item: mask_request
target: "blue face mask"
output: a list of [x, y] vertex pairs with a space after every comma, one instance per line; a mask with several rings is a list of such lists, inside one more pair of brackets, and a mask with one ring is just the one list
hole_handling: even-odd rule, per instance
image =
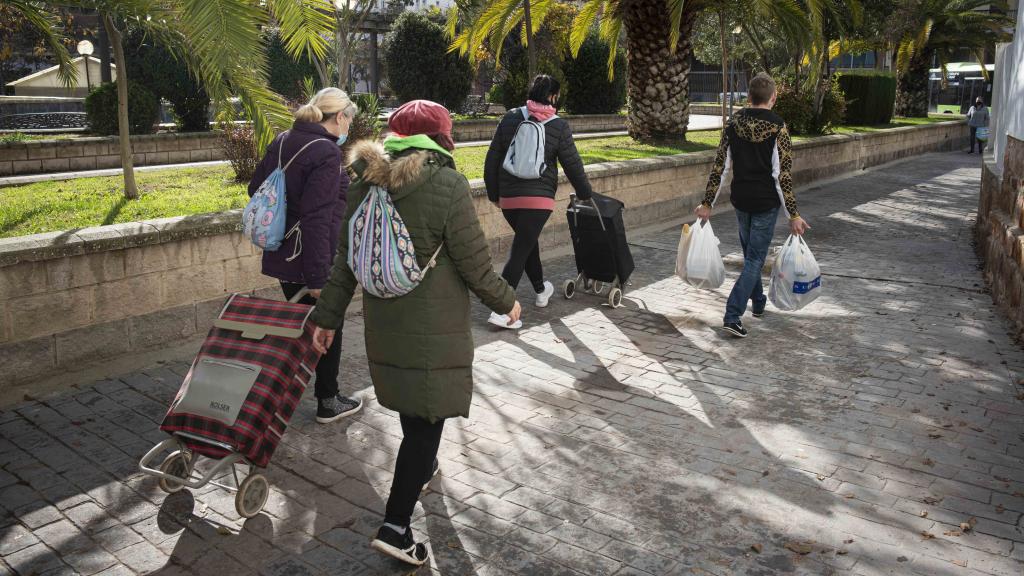
[[337, 138], [337, 144], [339, 147], [343, 145], [346, 142], [347, 138], [347, 134], [343, 134]]

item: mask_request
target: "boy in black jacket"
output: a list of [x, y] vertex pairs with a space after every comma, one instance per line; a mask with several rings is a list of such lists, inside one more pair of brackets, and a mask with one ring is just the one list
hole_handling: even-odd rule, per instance
[[724, 317], [724, 329], [735, 336], [745, 337], [748, 333], [740, 320], [746, 310], [748, 300], [752, 301], [752, 313], [756, 318], [763, 315], [767, 301], [762, 284], [762, 270], [773, 236], [778, 213], [781, 207], [789, 217], [791, 234], [802, 235], [809, 227], [797, 211], [791, 176], [792, 156], [790, 135], [782, 118], [771, 111], [776, 99], [775, 81], [768, 75], [761, 72], [750, 81], [748, 90], [750, 106], [737, 112], [725, 127], [703, 201], [695, 211], [702, 222], [707, 220], [718, 196], [724, 187], [725, 175], [731, 171], [733, 175], [730, 196], [738, 218], [740, 239], [744, 254], [744, 267], [731, 292]]

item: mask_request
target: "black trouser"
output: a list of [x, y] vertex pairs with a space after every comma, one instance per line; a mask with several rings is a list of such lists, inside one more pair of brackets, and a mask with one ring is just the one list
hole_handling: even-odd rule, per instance
[[502, 273], [503, 277], [513, 289], [517, 288], [523, 274], [524, 269], [534, 289], [538, 293], [543, 292], [544, 288], [543, 270], [539, 253], [539, 242], [540, 236], [546, 222], [551, 215], [551, 211], [532, 209], [513, 209], [502, 211], [505, 218], [515, 233], [510, 253]]
[[970, 152], [974, 152], [975, 144], [977, 142], [979, 153], [983, 153], [985, 143], [977, 139], [977, 133], [978, 127], [970, 126]]
[[[342, 343], [341, 331], [337, 331], [332, 344], [321, 358], [316, 368], [315, 395], [316, 399], [324, 399], [332, 397], [338, 394], [338, 377], [341, 358]], [[281, 285], [284, 295], [289, 300], [299, 292], [306, 285], [281, 281]], [[307, 294], [299, 301], [303, 304], [316, 305], [316, 299]]]
[[406, 527], [410, 525], [413, 512], [424, 485], [430, 478], [433, 462], [437, 455], [444, 424], [443, 419], [433, 423], [417, 417], [400, 415], [403, 437], [396, 461], [393, 481], [385, 512], [385, 523]]

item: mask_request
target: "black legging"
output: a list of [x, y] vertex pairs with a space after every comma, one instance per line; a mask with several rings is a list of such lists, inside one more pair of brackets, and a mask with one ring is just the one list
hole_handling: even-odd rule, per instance
[[983, 153], [984, 151], [985, 142], [977, 139], [977, 133], [978, 127], [971, 126], [969, 132], [970, 130], [970, 151], [973, 152], [975, 148], [975, 143], [977, 143], [979, 153]]
[[[342, 347], [342, 332], [337, 330], [332, 344], [321, 358], [316, 367], [315, 394], [316, 399], [324, 399], [333, 397], [339, 393], [338, 379]], [[302, 284], [283, 282], [281, 282], [282, 290], [286, 298], [290, 299], [306, 286]], [[317, 300], [307, 294], [299, 302], [303, 304], [315, 305]]]
[[505, 218], [515, 233], [510, 253], [502, 273], [503, 277], [513, 289], [517, 288], [523, 274], [524, 269], [536, 293], [541, 293], [544, 289], [543, 270], [539, 253], [539, 238], [546, 222], [551, 215], [551, 211], [532, 209], [511, 209], [502, 211]]
[[414, 509], [424, 485], [430, 478], [433, 462], [437, 455], [444, 424], [443, 419], [433, 423], [417, 417], [400, 415], [403, 437], [397, 456], [394, 475], [390, 493], [386, 507], [384, 523], [405, 527], [409, 526]]

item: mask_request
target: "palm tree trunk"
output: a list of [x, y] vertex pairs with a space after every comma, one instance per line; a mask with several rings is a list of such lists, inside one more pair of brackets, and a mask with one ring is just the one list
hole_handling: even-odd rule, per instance
[[527, 43], [528, 65], [528, 86], [532, 86], [533, 79], [536, 74], [536, 56], [532, 28], [531, 5], [531, 0], [523, 0], [524, 8], [524, 21]]
[[696, 10], [689, 9], [684, 13], [680, 26], [680, 39], [675, 52], [670, 49], [669, 39], [670, 23], [666, 17], [664, 0], [634, 0], [623, 9], [623, 22], [626, 32], [626, 53], [628, 70], [627, 89], [629, 100], [628, 130], [631, 137], [637, 141], [653, 143], [685, 141], [689, 115], [689, 91], [688, 76], [692, 51], [691, 32], [696, 19]]
[[137, 199], [139, 195], [134, 173], [132, 148], [129, 131], [128, 106], [128, 94], [125, 58], [121, 33], [114, 25], [110, 14], [102, 14], [103, 23], [113, 47], [115, 64], [117, 72], [116, 82], [118, 97], [118, 105], [117, 109], [118, 117], [120, 152], [124, 183], [124, 194], [127, 199]]
[[721, 64], [722, 70], [722, 91], [721, 114], [724, 129], [727, 119], [725, 94], [727, 90], [727, 68], [728, 52], [726, 43], [724, 10], [719, 10], [718, 17], [719, 17], [720, 39], [722, 58]]
[[912, 58], [906, 71], [900, 71], [897, 77], [897, 89], [895, 109], [895, 115], [907, 117], [928, 117], [928, 101], [929, 63], [933, 57], [931, 51], [925, 51]]

